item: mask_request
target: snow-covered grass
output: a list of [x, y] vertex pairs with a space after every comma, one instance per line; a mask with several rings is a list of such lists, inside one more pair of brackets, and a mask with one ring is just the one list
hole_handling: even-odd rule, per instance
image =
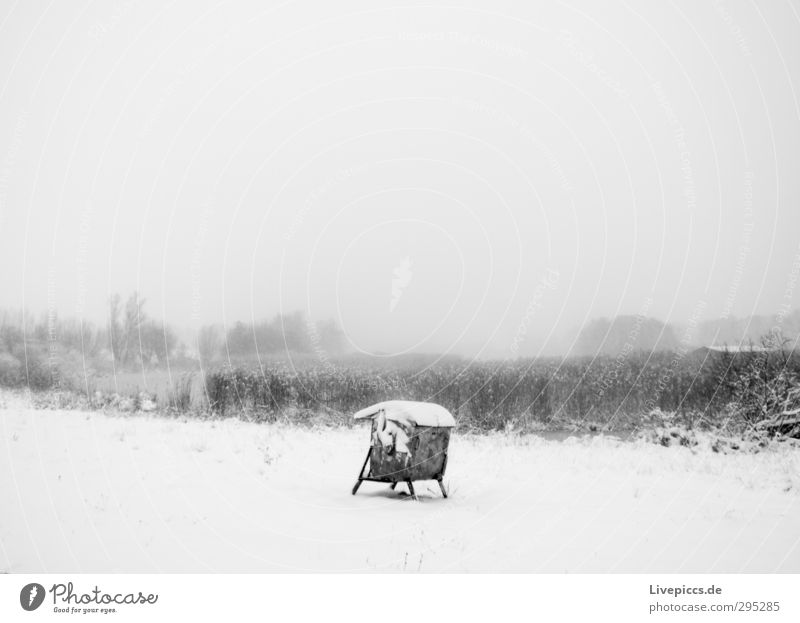
[[247, 423], [234, 419], [211, 421], [169, 419], [145, 415], [114, 416], [97, 412], [34, 410], [20, 400], [7, 397], [0, 411], [0, 572], [172, 571], [355, 571], [740, 572], [800, 572], [800, 452], [787, 447], [759, 453], [716, 454], [706, 446], [666, 448], [643, 442], [623, 442], [605, 437], [549, 441], [530, 435], [453, 436], [446, 482], [452, 496], [442, 500], [435, 482], [417, 484], [418, 501], [378, 483], [364, 483], [356, 497], [349, 494], [367, 449], [369, 434], [365, 429], [319, 429]]

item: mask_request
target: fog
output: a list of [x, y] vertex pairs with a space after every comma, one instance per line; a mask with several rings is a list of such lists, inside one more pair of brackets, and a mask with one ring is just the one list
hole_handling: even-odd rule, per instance
[[424, 3], [326, 2], [240, 3], [130, 2], [2, 4], [0, 13], [0, 307], [59, 312], [102, 323], [109, 294], [137, 290], [147, 298], [149, 313], [180, 327], [258, 319], [295, 311], [339, 323], [351, 349], [370, 353], [445, 352], [485, 358], [557, 352], [576, 328], [597, 317], [641, 313], [669, 322], [775, 313], [786, 305], [797, 306], [800, 247], [800, 88], [800, 13], [789, 2], [643, 2], [597, 3], [472, 2], [433, 8]]

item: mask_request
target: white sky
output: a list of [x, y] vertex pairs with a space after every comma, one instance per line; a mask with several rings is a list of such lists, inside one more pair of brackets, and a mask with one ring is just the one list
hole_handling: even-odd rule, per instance
[[354, 347], [372, 352], [443, 351], [492, 357], [553, 350], [562, 335], [593, 317], [643, 312], [673, 322], [753, 313], [774, 313], [788, 301], [799, 304], [800, 284], [787, 292], [800, 251], [800, 8], [788, 2], [565, 2], [469, 2], [435, 8], [407, 0], [402, 8], [366, 0], [359, 2], [139, 2], [1, 2], [0, 16], [0, 305], [101, 319], [109, 292], [142, 291], [150, 312], [180, 326], [258, 318], [300, 308], [314, 318], [336, 318]]

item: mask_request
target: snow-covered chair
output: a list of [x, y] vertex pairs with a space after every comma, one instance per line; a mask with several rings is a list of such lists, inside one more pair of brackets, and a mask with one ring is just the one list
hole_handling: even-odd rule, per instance
[[415, 496], [413, 481], [422, 480], [437, 480], [444, 498], [448, 496], [442, 481], [446, 470], [451, 429], [456, 425], [451, 413], [445, 407], [431, 403], [395, 400], [382, 402], [361, 410], [354, 415], [355, 420], [371, 420], [371, 443], [357, 480], [352, 490], [352, 494], [356, 493], [363, 481], [388, 482], [393, 490], [399, 482], [406, 482], [410, 495]]

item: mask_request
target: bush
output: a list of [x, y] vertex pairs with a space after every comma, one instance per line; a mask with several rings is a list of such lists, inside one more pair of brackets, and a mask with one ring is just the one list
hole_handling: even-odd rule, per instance
[[786, 349], [786, 342], [777, 333], [763, 337], [761, 347], [742, 353], [724, 353], [715, 366], [715, 376], [718, 386], [729, 399], [724, 409], [724, 419], [727, 426], [739, 430], [753, 430], [758, 424], [790, 411], [800, 408], [800, 362], [797, 355]]
[[190, 373], [184, 373], [176, 380], [172, 388], [170, 399], [170, 406], [180, 412], [185, 412], [190, 410], [193, 404], [192, 397], [192, 392], [194, 381], [194, 375]]
[[24, 370], [21, 362], [15, 357], [8, 353], [0, 353], [0, 385], [8, 387], [18, 387], [24, 384]]
[[0, 353], [0, 381], [4, 386], [13, 387], [27, 387], [32, 390], [43, 390], [51, 388], [57, 379], [58, 370], [52, 370], [43, 354], [38, 347], [30, 346], [26, 349], [21, 345], [16, 347], [12, 353]]

